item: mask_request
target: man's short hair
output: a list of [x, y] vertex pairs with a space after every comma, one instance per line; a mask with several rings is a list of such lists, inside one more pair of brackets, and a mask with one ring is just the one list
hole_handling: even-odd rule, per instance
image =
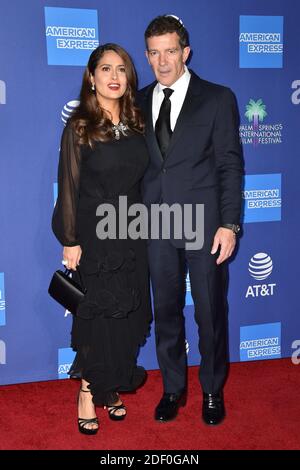
[[163, 16], [158, 16], [152, 20], [146, 29], [145, 34], [145, 38], [146, 46], [148, 49], [147, 39], [154, 36], [160, 36], [165, 34], [170, 33], [176, 32], [179, 37], [179, 43], [182, 49], [189, 46], [189, 38], [188, 33], [186, 29], [181, 21], [175, 17], [171, 15], [161, 15]]

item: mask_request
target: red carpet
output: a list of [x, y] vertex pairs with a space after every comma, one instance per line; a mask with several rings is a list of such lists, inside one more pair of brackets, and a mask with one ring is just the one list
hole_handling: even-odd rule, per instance
[[177, 419], [169, 423], [156, 423], [153, 419], [153, 410], [161, 395], [161, 383], [159, 371], [150, 371], [146, 384], [134, 394], [122, 394], [127, 406], [128, 416], [124, 422], [114, 422], [109, 420], [105, 410], [97, 408], [101, 428], [96, 436], [88, 436], [80, 435], [77, 429], [76, 412], [76, 398], [79, 382], [72, 380], [62, 380], [6, 386], [0, 386], [0, 449], [82, 449], [109, 450], [126, 449], [159, 450], [242, 449], [300, 449], [299, 425], [300, 421], [299, 393], [300, 387], [300, 366], [293, 365], [289, 359], [232, 364], [229, 378], [225, 390], [227, 417], [224, 423], [214, 428], [206, 426], [201, 420], [201, 397], [196, 367], [189, 368], [189, 389], [187, 406], [181, 408]]

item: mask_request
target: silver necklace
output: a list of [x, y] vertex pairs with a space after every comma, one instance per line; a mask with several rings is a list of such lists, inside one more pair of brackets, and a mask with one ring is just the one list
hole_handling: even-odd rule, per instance
[[122, 136], [127, 136], [126, 131], [128, 130], [128, 126], [123, 124], [121, 121], [117, 124], [113, 124], [112, 129], [113, 130], [115, 135], [115, 139], [118, 140], [120, 139], [120, 134], [124, 135]]

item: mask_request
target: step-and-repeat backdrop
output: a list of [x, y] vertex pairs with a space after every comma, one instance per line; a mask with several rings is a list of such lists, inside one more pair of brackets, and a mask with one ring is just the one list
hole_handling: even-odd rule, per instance
[[[298, 247], [299, 243], [300, 107], [299, 27], [300, 3], [290, 0], [189, 0], [115, 1], [83, 0], [2, 0], [0, 7], [0, 340], [0, 384], [65, 378], [74, 355], [70, 347], [71, 314], [65, 311], [48, 296], [47, 289], [52, 273], [61, 266], [62, 250], [51, 231], [50, 223], [57, 192], [57, 167], [61, 132], [68, 117], [76, 105], [84, 67], [92, 50], [100, 43], [115, 42], [126, 48], [134, 59], [141, 87], [154, 80], [145, 56], [143, 34], [151, 19], [160, 14], [173, 14], [180, 17], [189, 31], [193, 53], [189, 66], [205, 79], [231, 87], [237, 96], [241, 117], [240, 134], [243, 145], [245, 164], [243, 232], [235, 259], [230, 263], [229, 316], [231, 361], [251, 361], [293, 356], [296, 364], [299, 353], [300, 329], [298, 293], [299, 275]], [[189, 365], [199, 364], [198, 340], [188, 277], [185, 317], [186, 317], [186, 345]], [[153, 332], [139, 355], [139, 362], [149, 369], [157, 368]]]

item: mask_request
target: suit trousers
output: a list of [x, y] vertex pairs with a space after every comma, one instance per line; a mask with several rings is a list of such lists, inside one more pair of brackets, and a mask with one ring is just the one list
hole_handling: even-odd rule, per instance
[[199, 379], [204, 393], [218, 393], [222, 388], [226, 379], [228, 364], [228, 311], [226, 298], [228, 279], [228, 267], [226, 262], [219, 265], [215, 264], [219, 253], [213, 255], [202, 250], [195, 251], [173, 246], [170, 240], [150, 240], [148, 246], [149, 263], [154, 304], [155, 328], [155, 335], [158, 361], [162, 375], [165, 393], [182, 393], [186, 388], [187, 359], [185, 337], [185, 322], [183, 311], [185, 304], [185, 283], [187, 268], [189, 272], [196, 324], [198, 328], [199, 340], [199, 349], [201, 357]]

